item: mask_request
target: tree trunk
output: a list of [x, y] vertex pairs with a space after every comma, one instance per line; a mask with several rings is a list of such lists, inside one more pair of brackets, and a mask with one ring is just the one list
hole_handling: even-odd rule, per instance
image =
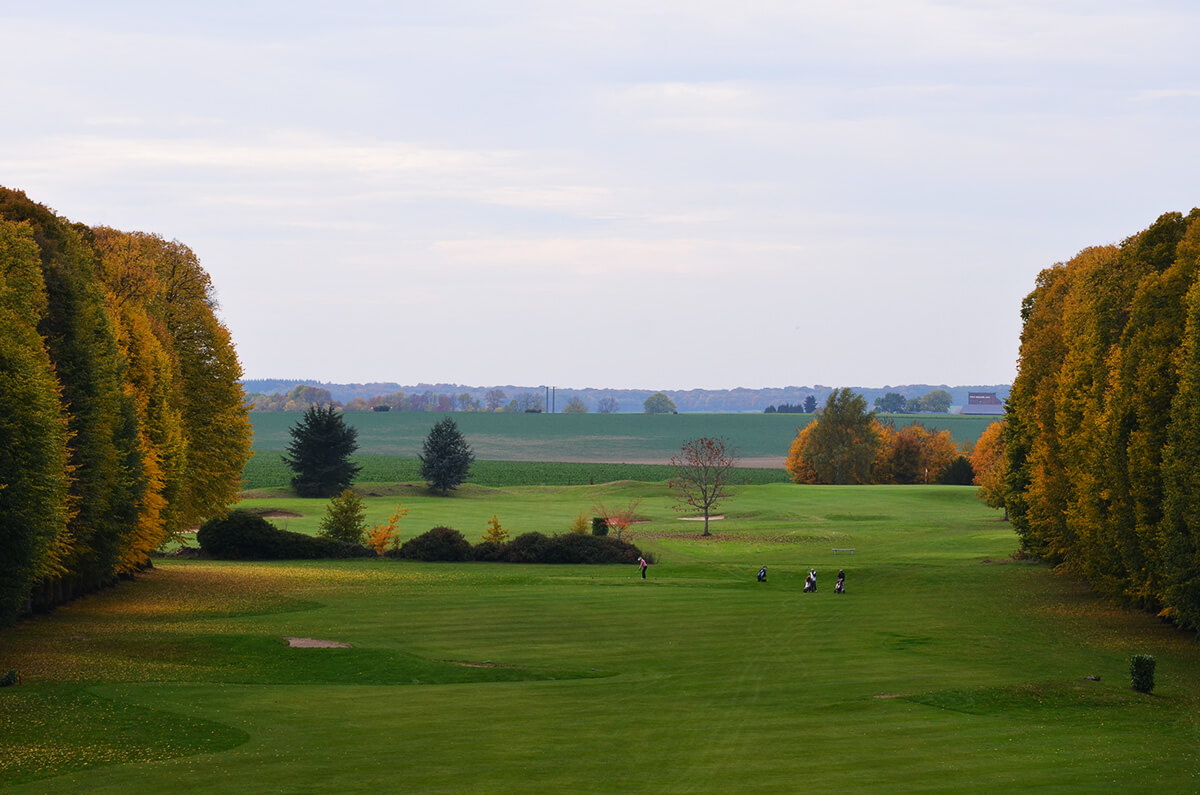
[[704, 522], [705, 520], [704, 531], [703, 536], [710, 536], [709, 525], [709, 512], [706, 507], [705, 512]]

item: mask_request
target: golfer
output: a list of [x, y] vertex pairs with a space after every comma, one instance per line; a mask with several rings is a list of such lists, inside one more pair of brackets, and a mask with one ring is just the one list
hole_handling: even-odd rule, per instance
[[642, 579], [646, 579], [646, 571], [648, 567], [648, 562], [642, 557], [638, 557], [638, 563], [640, 570]]

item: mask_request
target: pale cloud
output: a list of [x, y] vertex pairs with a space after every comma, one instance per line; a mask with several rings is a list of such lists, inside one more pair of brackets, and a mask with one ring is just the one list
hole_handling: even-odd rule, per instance
[[621, 238], [571, 239], [503, 239], [438, 241], [430, 246], [431, 252], [447, 265], [504, 267], [507, 273], [520, 272], [541, 273], [553, 268], [563, 274], [596, 277], [612, 277], [632, 273], [641, 275], [659, 273], [696, 277], [734, 276], [759, 271], [761, 264], [811, 251], [813, 247], [800, 244], [773, 244], [756, 241], [718, 240], [699, 238], [683, 238], [652, 240]]
[[[1200, 172], [1184, 157], [1200, 127], [1194, 87], [1200, 10], [1177, 2], [870, 0], [848, 4], [794, 0], [709, 0], [398, 4], [382, 2], [207, 3], [184, 12], [169, 4], [148, 15], [137, 3], [71, 3], [0, 13], [0, 47], [19, 68], [0, 75], [10, 114], [0, 129], [0, 184], [21, 188], [73, 220], [155, 231], [191, 244], [211, 272], [249, 376], [297, 374], [332, 380], [438, 380], [676, 386], [803, 383], [1000, 382], [1013, 376], [1021, 300], [1041, 267], [1141, 229], [1163, 211], [1193, 207]], [[715, 322], [722, 370], [703, 372], [654, 354], [646, 344]], [[391, 339], [414, 328], [438, 335], [443, 351], [335, 345], [330, 341]], [[985, 345], [960, 333], [966, 327], [995, 329]]]
[[1164, 89], [1144, 90], [1137, 92], [1136, 99], [1152, 101], [1178, 99], [1182, 98], [1187, 99], [1200, 97], [1200, 89]]

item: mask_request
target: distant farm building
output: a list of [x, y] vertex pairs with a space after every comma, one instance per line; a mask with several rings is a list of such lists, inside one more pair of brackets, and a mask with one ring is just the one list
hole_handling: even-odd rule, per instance
[[967, 415], [1005, 415], [1005, 409], [1003, 401], [999, 399], [995, 392], [969, 392], [968, 397], [968, 404], [962, 407], [960, 414]]

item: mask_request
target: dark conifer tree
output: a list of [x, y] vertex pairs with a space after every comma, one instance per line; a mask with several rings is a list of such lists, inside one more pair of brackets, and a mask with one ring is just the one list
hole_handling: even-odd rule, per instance
[[426, 481], [430, 489], [440, 490], [445, 495], [453, 488], [463, 483], [468, 478], [470, 466], [474, 459], [473, 452], [452, 418], [447, 418], [436, 423], [425, 440], [419, 457], [421, 461], [421, 475]]
[[357, 429], [346, 425], [342, 414], [330, 405], [309, 407], [297, 424], [290, 429], [292, 440], [283, 461], [295, 474], [291, 481], [292, 488], [300, 497], [332, 497], [349, 487], [360, 468], [349, 460], [357, 448]]

